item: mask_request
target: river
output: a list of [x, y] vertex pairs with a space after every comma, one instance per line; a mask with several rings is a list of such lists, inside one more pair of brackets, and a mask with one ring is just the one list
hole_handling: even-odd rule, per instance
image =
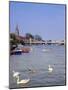
[[[60, 45], [34, 45], [30, 46], [26, 46], [32, 48], [32, 50], [28, 53], [22, 53], [22, 55], [11, 55], [9, 59], [9, 87], [11, 88], [28, 87], [32, 87], [47, 86], [52, 86], [61, 85], [65, 85], [65, 81], [66, 83], [65, 78], [65, 47], [64, 45], [58, 46]], [[17, 79], [13, 77], [13, 71], [19, 72], [20, 74], [20, 80], [23, 79], [31, 78], [30, 79], [30, 81], [26, 84], [22, 85], [21, 83], [21, 85], [17, 85], [16, 80]], [[52, 67], [53, 71], [51, 72], [49, 72], [48, 68], [49, 64]], [[35, 72], [32, 72], [33, 70]], [[31, 69], [32, 71], [30, 71]]]

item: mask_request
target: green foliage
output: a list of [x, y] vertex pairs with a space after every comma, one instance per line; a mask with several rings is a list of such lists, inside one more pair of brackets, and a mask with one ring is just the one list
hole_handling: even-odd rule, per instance
[[17, 39], [15, 34], [13, 33], [11, 33], [10, 36], [10, 48], [12, 48], [14, 44], [15, 45], [18, 46], [16, 45], [20, 44], [24, 45], [26, 43], [22, 40], [19, 40]]
[[10, 36], [10, 49], [11, 51], [14, 47], [13, 46], [14, 44], [16, 47], [19, 42], [16, 38], [15, 34], [11, 33]]
[[11, 33], [10, 35], [10, 39], [16, 40], [15, 34]]
[[39, 41], [43, 39], [42, 38], [40, 35], [35, 35], [34, 38]]
[[34, 39], [34, 36], [30, 33], [26, 33], [26, 37], [27, 39], [31, 38]]

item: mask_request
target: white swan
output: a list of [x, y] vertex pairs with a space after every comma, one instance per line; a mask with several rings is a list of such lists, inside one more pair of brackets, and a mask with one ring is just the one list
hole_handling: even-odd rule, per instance
[[31, 80], [29, 79], [25, 79], [21, 80], [20, 81], [19, 76], [20, 75], [16, 76], [17, 80], [17, 84], [25, 84], [29, 82]]
[[48, 52], [50, 50], [46, 49], [42, 49], [42, 52]]
[[13, 78], [14, 76], [17, 80], [17, 82], [15, 83], [20, 84], [25, 84], [29, 82], [30, 80], [31, 79], [26, 79], [20, 80], [19, 77], [20, 73], [18, 72], [13, 71]]
[[51, 72], [53, 71], [53, 69], [49, 64], [48, 69], [48, 71]]

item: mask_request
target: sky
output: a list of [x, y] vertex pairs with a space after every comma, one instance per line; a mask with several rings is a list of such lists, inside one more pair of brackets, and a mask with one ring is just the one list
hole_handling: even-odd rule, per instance
[[15, 29], [18, 24], [18, 26], [20, 35], [25, 36], [26, 33], [31, 33], [33, 35], [39, 35], [41, 36], [43, 40], [63, 40], [65, 37], [65, 5], [61, 4], [63, 5], [51, 4], [33, 3], [29, 3], [21, 2], [23, 3], [19, 2], [10, 2], [10, 12], [9, 10], [10, 18], [10, 32], [15, 32]]

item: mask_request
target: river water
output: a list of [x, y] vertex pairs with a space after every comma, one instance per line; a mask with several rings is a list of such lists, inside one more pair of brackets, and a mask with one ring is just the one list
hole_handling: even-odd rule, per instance
[[[31, 46], [26, 46], [29, 47], [32, 49], [29, 53], [22, 53], [22, 55], [11, 55], [9, 61], [9, 87], [11, 88], [28, 87], [32, 87], [47, 86], [52, 86], [61, 85], [65, 85], [65, 81], [66, 83], [65, 78], [65, 46], [63, 45], [60, 46], [56, 45], [35, 45]], [[17, 82], [16, 78], [13, 77], [13, 71], [21, 73], [20, 74], [20, 80], [23, 79], [28, 79], [29, 77], [30, 81], [28, 83], [23, 85], [23, 84], [18, 85], [16, 82]], [[52, 69], [53, 67], [53, 71], [51, 72], [49, 72], [48, 67], [50, 65]]]

